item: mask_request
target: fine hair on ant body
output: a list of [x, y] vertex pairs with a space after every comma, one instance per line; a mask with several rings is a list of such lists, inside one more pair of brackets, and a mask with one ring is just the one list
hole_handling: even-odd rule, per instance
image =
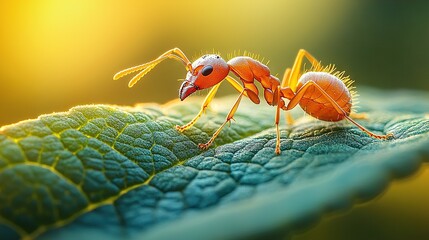
[[[113, 79], [116, 80], [131, 73], [141, 71], [130, 80], [128, 86], [131, 87], [158, 64], [166, 59], [174, 59], [182, 62], [188, 72], [179, 90], [179, 97], [182, 101], [197, 90], [211, 88], [203, 103], [199, 112], [190, 122], [182, 126], [176, 126], [177, 131], [182, 132], [192, 127], [204, 112], [214, 97], [221, 83], [225, 79], [240, 93], [238, 97], [223, 123], [212, 136], [207, 143], [200, 143], [198, 148], [207, 149], [212, 144], [223, 128], [233, 117], [243, 96], [248, 97], [255, 104], [260, 104], [259, 91], [255, 84], [255, 79], [262, 85], [264, 98], [269, 105], [276, 107], [275, 121], [276, 131], [276, 140], [275, 153], [280, 155], [280, 132], [279, 127], [280, 109], [287, 111], [292, 109], [299, 104], [304, 111], [317, 119], [334, 122], [346, 119], [370, 136], [377, 139], [386, 139], [392, 137], [391, 133], [384, 135], [375, 134], [356, 122], [351, 118], [352, 110], [352, 100], [351, 81], [348, 77], [344, 77], [344, 72], [339, 72], [331, 65], [324, 67], [310, 53], [303, 49], [299, 50], [292, 68], [286, 68], [282, 81], [270, 74], [269, 68], [259, 61], [247, 56], [234, 57], [227, 62], [216, 54], [210, 54], [204, 55], [192, 63], [178, 47], [167, 51], [154, 60], [144, 64], [123, 70], [114, 75]], [[304, 57], [311, 63], [312, 69], [302, 74], [301, 69]], [[228, 74], [231, 72], [241, 80], [242, 85]], [[288, 113], [288, 123], [294, 121]], [[286, 105], [284, 99], [290, 100]], [[356, 114], [353, 116], [363, 118]]]

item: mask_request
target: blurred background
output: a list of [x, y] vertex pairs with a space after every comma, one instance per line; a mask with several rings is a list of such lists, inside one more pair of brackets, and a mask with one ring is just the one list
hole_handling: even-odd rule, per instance
[[[269, 66], [273, 74], [281, 77], [285, 68], [291, 66], [298, 49], [305, 48], [325, 63], [335, 63], [339, 69], [344, 70], [356, 81], [356, 85], [387, 89], [417, 89], [429, 91], [428, 67], [429, 45], [429, 1], [384, 1], [298, 0], [254, 1], [250, 0], [230, 1], [226, 0], [208, 1], [168, 1], [164, 0], [150, 1], [44, 1], [16, 1], [0, 1], [0, 126], [58, 111], [65, 111], [76, 105], [98, 103], [130, 105], [140, 102], [165, 102], [177, 97], [180, 84], [177, 79], [185, 77], [185, 70], [180, 63], [173, 61], [163, 62], [132, 89], [127, 88], [128, 78], [113, 81], [112, 77], [117, 71], [152, 60], [168, 49], [179, 46], [193, 61], [203, 53], [217, 51], [225, 57], [236, 50], [244, 50], [259, 54], [270, 61]], [[314, 238], [314, 234], [328, 233], [327, 238], [332, 239], [345, 231], [353, 235], [352, 231], [381, 234], [376, 236], [390, 236], [392, 225], [383, 225], [386, 220], [395, 222], [395, 230], [404, 233], [415, 232], [429, 233], [429, 212], [427, 191], [423, 191], [423, 182], [429, 182], [429, 171], [423, 171], [411, 181], [401, 181], [399, 185], [406, 186], [403, 194], [393, 186], [384, 197], [341, 216], [328, 219], [307, 234], [299, 235], [300, 239]], [[226, 86], [219, 94], [223, 95], [233, 92]], [[427, 228], [412, 231], [424, 222]], [[415, 199], [408, 199], [411, 191], [416, 193]]]

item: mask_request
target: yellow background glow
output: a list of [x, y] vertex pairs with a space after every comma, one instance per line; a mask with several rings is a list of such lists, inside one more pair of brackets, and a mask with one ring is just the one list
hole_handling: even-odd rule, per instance
[[[383, 4], [334, 0], [322, 1], [226, 1], [166, 1], [56, 1], [52, 0], [28, 1], [19, 0], [0, 2], [1, 55], [0, 66], [1, 95], [0, 108], [0, 125], [8, 124], [55, 111], [64, 111], [75, 105], [94, 103], [129, 104], [152, 101], [165, 102], [177, 97], [177, 91], [180, 84], [176, 80], [184, 77], [185, 71], [181, 65], [170, 61], [161, 64], [132, 89], [128, 89], [126, 79], [112, 81], [113, 74], [121, 69], [140, 64], [153, 59], [170, 48], [179, 47], [193, 60], [203, 52], [216, 50], [225, 57], [236, 50], [245, 50], [258, 54], [270, 60], [269, 66], [274, 74], [280, 76], [286, 67], [291, 65], [298, 49], [305, 48], [325, 63], [333, 63], [351, 75], [358, 85], [392, 88], [404, 87], [429, 89], [429, 84], [423, 78], [427, 61], [429, 33], [427, 11], [422, 7], [409, 4]], [[220, 93], [229, 93], [227, 88]]]

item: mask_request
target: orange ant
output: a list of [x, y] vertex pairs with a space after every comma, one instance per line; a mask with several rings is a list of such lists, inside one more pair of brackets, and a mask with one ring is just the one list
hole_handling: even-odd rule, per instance
[[[269, 105], [276, 106], [275, 122], [276, 130], [276, 140], [275, 153], [280, 154], [280, 137], [279, 124], [280, 110], [290, 110], [299, 104], [303, 110], [312, 116], [320, 120], [336, 122], [344, 119], [348, 120], [370, 136], [379, 139], [386, 139], [393, 136], [392, 134], [380, 135], [373, 133], [353, 120], [350, 116], [352, 109], [352, 82], [348, 77], [344, 77], [344, 72], [339, 72], [331, 65], [324, 67], [308, 52], [303, 49], [299, 50], [292, 68], [287, 68], [281, 82], [275, 76], [271, 75], [268, 67], [259, 61], [247, 56], [234, 57], [227, 62], [216, 54], [208, 54], [201, 57], [192, 63], [178, 47], [166, 52], [154, 60], [144, 64], [126, 69], [115, 74], [113, 79], [116, 80], [124, 76], [137, 71], [141, 71], [131, 79], [127, 86], [131, 87], [158, 64], [162, 61], [169, 58], [180, 61], [184, 64], [187, 71], [186, 77], [179, 90], [179, 99], [183, 100], [196, 91], [212, 87], [205, 99], [198, 114], [188, 123], [182, 126], [176, 126], [177, 131], [182, 132], [190, 128], [204, 112], [214, 97], [222, 81], [226, 80], [240, 93], [224, 122], [213, 135], [207, 143], [197, 145], [202, 149], [207, 149], [213, 142], [227, 122], [232, 119], [239, 105], [243, 95], [247, 97], [255, 104], [259, 104], [260, 100], [258, 95], [259, 91], [255, 84], [255, 80], [259, 81], [264, 91], [264, 98]], [[311, 70], [301, 74], [301, 67], [304, 56], [313, 65]], [[231, 72], [235, 74], [242, 82], [242, 86], [232, 77], [227, 75]], [[292, 122], [292, 118], [288, 115], [288, 122]], [[286, 105], [284, 99], [290, 100]]]

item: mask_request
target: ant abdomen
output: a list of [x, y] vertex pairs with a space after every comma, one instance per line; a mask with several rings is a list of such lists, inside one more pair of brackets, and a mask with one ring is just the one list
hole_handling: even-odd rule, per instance
[[325, 91], [347, 114], [347, 116], [350, 114], [352, 106], [352, 96], [347, 86], [339, 77], [327, 72], [307, 72], [301, 76], [297, 86], [297, 92], [307, 83], [312, 81], [317, 84], [311, 84], [305, 92], [299, 104], [303, 110], [315, 118], [326, 121], [339, 121], [345, 118], [344, 114], [339, 113], [331, 103], [330, 99], [323, 94], [317, 87], [319, 87]]

